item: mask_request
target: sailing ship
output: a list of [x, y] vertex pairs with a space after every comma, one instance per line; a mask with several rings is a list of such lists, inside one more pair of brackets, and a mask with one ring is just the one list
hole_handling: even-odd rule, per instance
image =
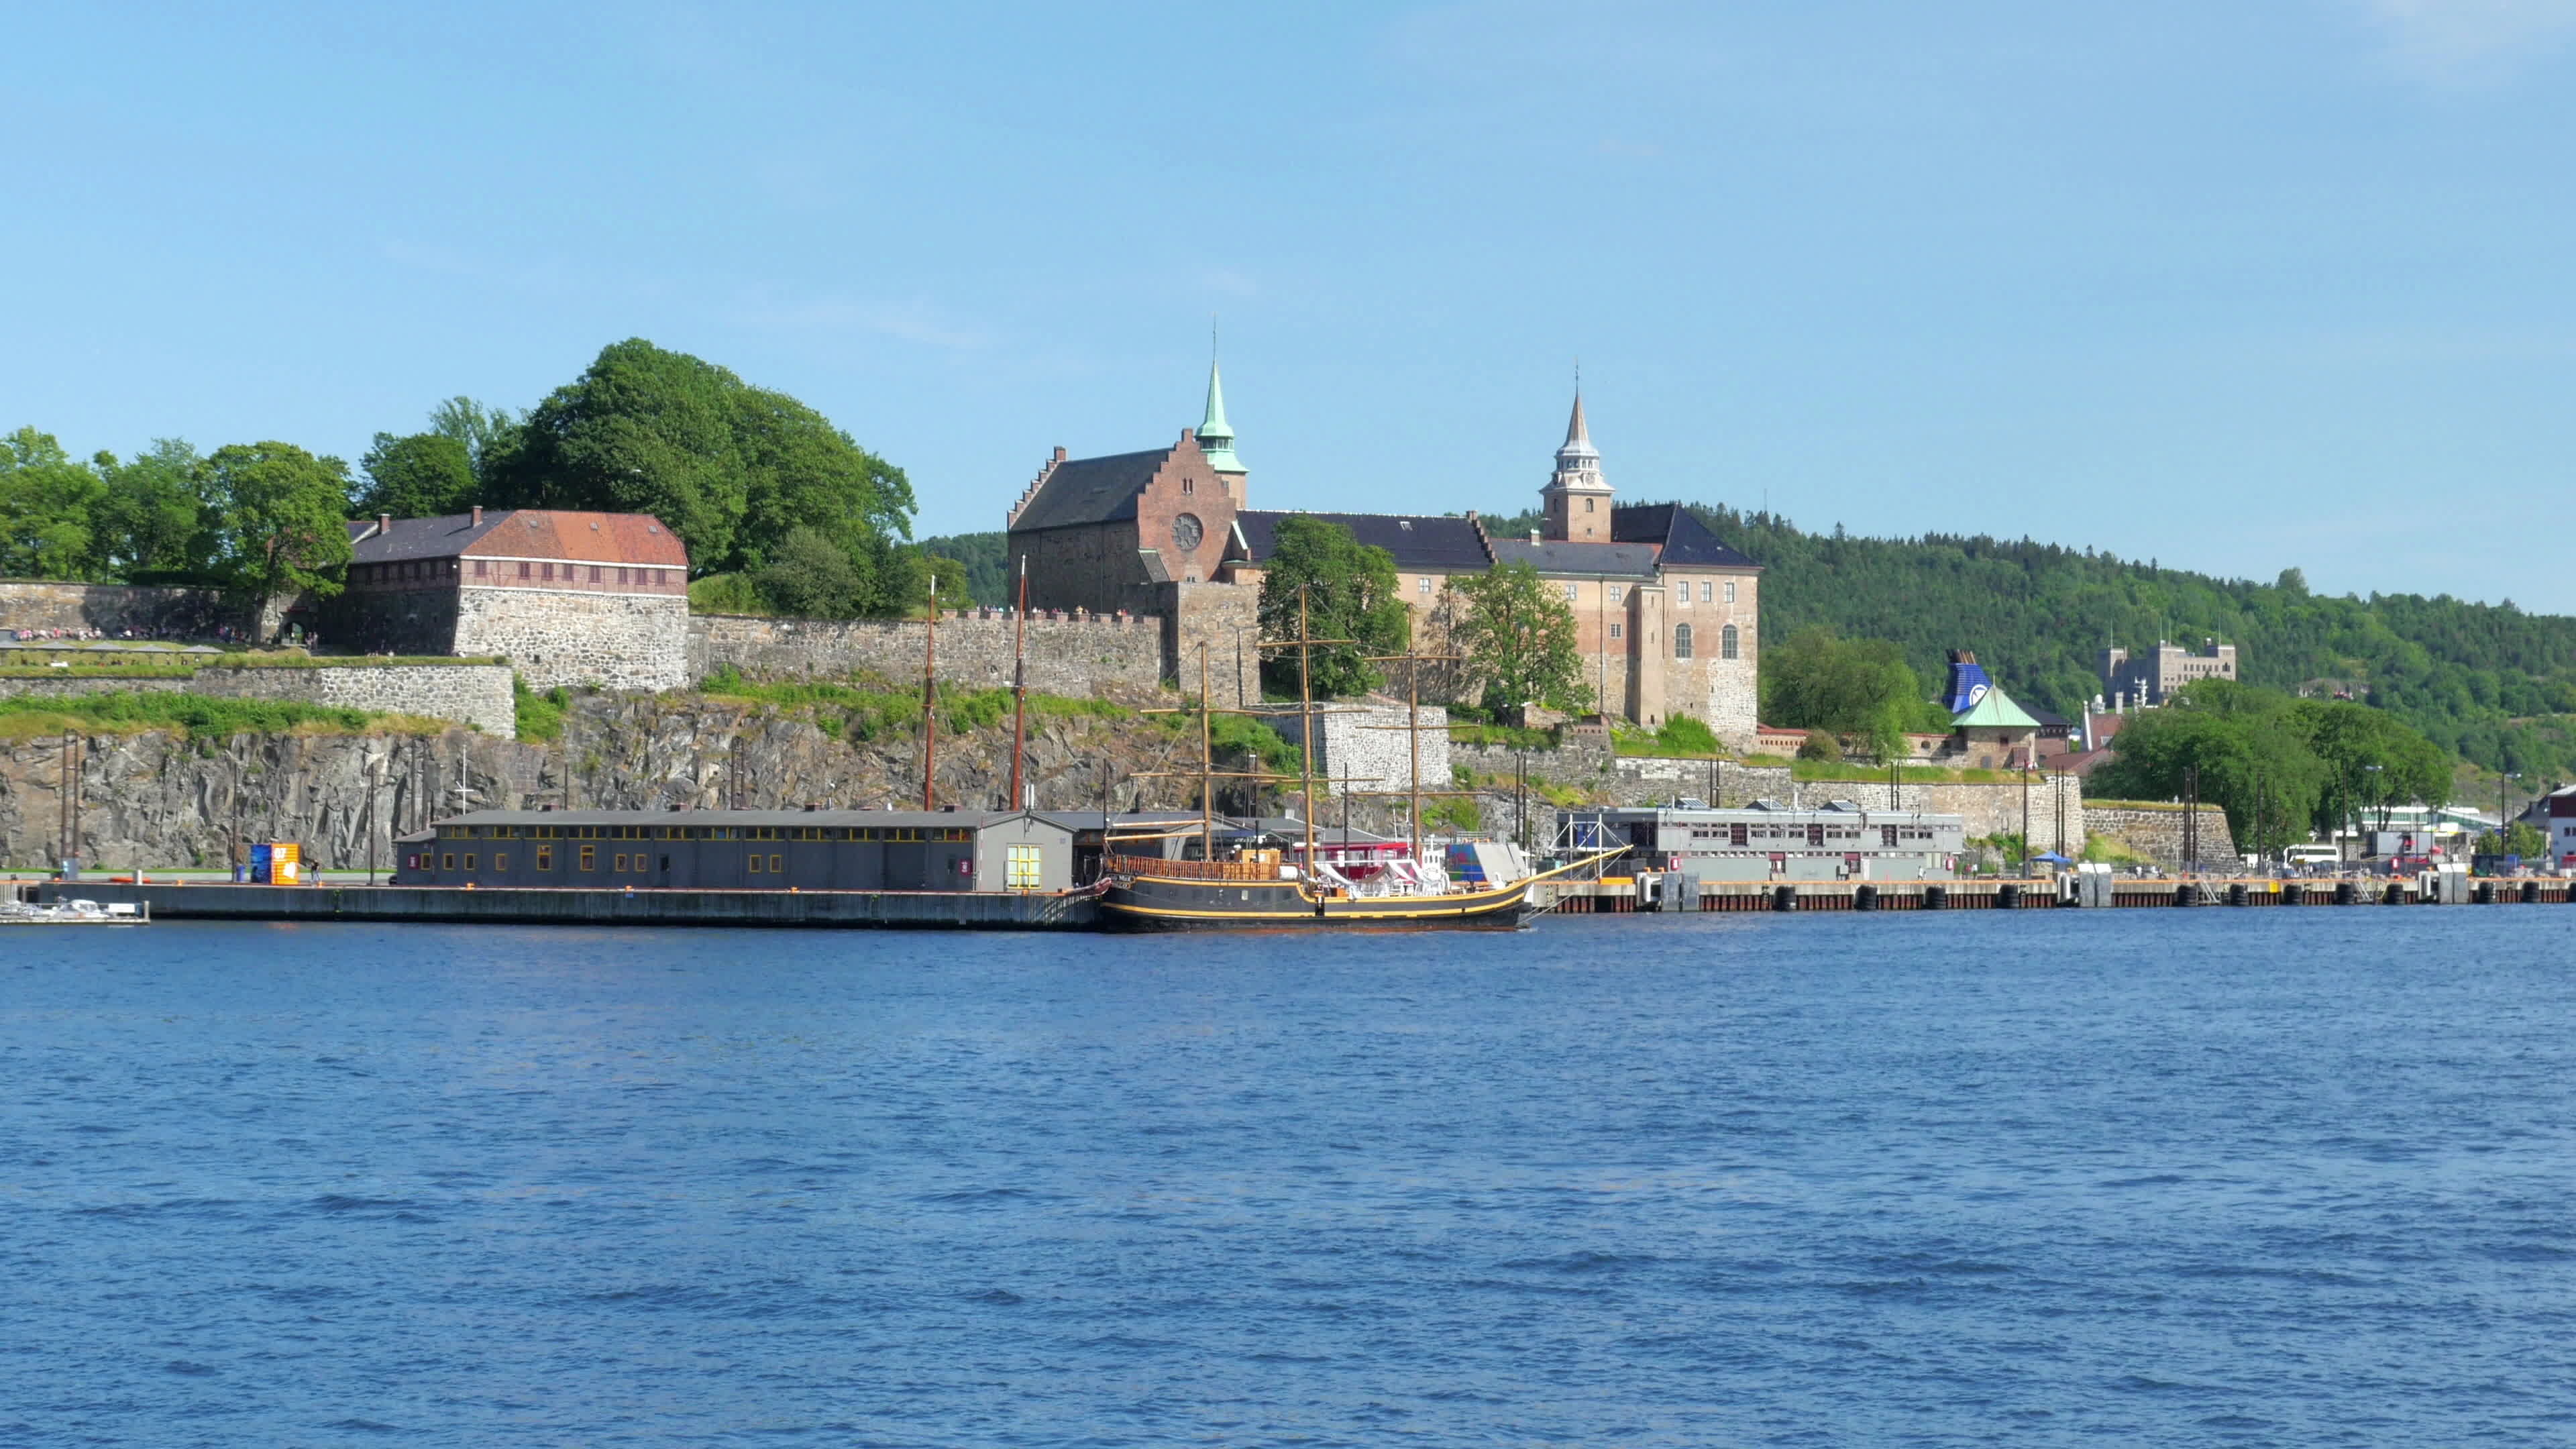
[[[1274, 836], [1229, 831], [1220, 839], [1212, 808], [1213, 782], [1220, 778], [1271, 780], [1288, 778], [1263, 772], [1217, 772], [1210, 734], [1205, 647], [1201, 645], [1201, 755], [1199, 779], [1202, 809], [1196, 860], [1110, 853], [1104, 856], [1099, 902], [1107, 922], [1130, 929], [1277, 928], [1519, 928], [1534, 911], [1527, 899], [1534, 882], [1591, 863], [1587, 860], [1533, 876], [1515, 849], [1470, 848], [1456, 859], [1460, 871], [1422, 858], [1419, 835], [1422, 797], [1420, 786], [1418, 685], [1413, 691], [1407, 727], [1415, 730], [1411, 790], [1413, 805], [1412, 845], [1405, 856], [1366, 863], [1322, 858], [1315, 836], [1313, 753], [1316, 709], [1309, 676], [1309, 652], [1314, 645], [1352, 642], [1313, 639], [1301, 588], [1298, 639], [1262, 641], [1260, 647], [1298, 650], [1304, 742], [1300, 766], [1302, 851]], [[1419, 664], [1422, 655], [1397, 656]]]

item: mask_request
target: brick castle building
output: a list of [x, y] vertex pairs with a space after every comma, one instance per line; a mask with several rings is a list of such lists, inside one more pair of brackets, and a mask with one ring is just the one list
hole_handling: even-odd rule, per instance
[[[1590, 437], [1579, 392], [1553, 471], [1541, 494], [1545, 524], [1525, 538], [1494, 538], [1474, 512], [1461, 516], [1313, 513], [1391, 554], [1419, 638], [1436, 644], [1442, 596], [1449, 578], [1525, 562], [1564, 597], [1576, 620], [1587, 680], [1604, 709], [1651, 727], [1678, 713], [1700, 718], [1728, 743], [1749, 748], [1756, 732], [1759, 565], [1727, 545], [1678, 504], [1619, 507]], [[1218, 372], [1212, 367], [1203, 422], [1166, 448], [1077, 461], [1057, 448], [1008, 515], [1008, 558], [1026, 560], [1032, 607], [1164, 614], [1176, 676], [1194, 672], [1197, 643], [1236, 677], [1227, 688], [1258, 699], [1238, 637], [1256, 616], [1258, 590], [1280, 520], [1308, 512], [1251, 509], [1247, 469], [1235, 451]]]

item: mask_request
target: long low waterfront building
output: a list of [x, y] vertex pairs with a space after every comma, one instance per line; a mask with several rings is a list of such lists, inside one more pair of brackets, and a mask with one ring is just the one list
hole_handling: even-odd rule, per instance
[[1847, 800], [1802, 809], [1762, 800], [1744, 809], [1713, 809], [1686, 799], [1668, 807], [1581, 809], [1557, 813], [1559, 852], [1622, 851], [1606, 871], [1679, 871], [1708, 880], [1905, 880], [1950, 878], [1965, 847], [1964, 816], [1896, 810], [1871, 810]]
[[813, 810], [753, 810], [491, 810], [455, 816], [402, 843], [397, 884], [534, 888], [900, 891], [1061, 891], [1074, 887], [1078, 817], [1030, 812]]

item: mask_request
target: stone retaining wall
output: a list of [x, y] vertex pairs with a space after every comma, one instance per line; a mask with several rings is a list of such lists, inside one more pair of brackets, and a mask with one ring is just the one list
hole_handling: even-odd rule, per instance
[[[838, 678], [870, 673], [898, 682], [919, 681], [924, 660], [924, 624], [917, 620], [794, 620], [735, 615], [695, 615], [688, 622], [688, 668], [693, 681], [729, 665], [751, 679]], [[1080, 698], [1126, 689], [1153, 690], [1163, 678], [1164, 629], [1159, 618], [1127, 616], [1049, 616], [1033, 613], [1027, 624], [1028, 686], [1040, 692]], [[944, 681], [979, 688], [1008, 687], [1013, 679], [1015, 621], [1003, 610], [970, 610], [942, 619], [936, 644], [937, 675]]]
[[85, 695], [111, 691], [187, 693], [214, 697], [280, 700], [454, 720], [500, 738], [515, 737], [515, 705], [510, 668], [501, 664], [304, 667], [206, 667], [186, 676], [0, 678], [0, 697]]
[[[2136, 802], [2118, 802], [2085, 806], [2086, 830], [2114, 838], [2169, 870], [2184, 866], [2183, 839], [2184, 806]], [[2199, 808], [2200, 862], [2203, 868], [2232, 865], [2240, 857], [2222, 808], [2204, 803]]]

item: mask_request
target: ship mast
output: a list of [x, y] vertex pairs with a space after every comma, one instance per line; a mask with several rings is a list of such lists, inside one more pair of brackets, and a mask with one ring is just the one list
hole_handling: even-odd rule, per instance
[[1299, 618], [1299, 664], [1301, 727], [1300, 746], [1301, 812], [1304, 822], [1305, 846], [1300, 868], [1310, 886], [1317, 873], [1313, 787], [1314, 719], [1310, 672], [1311, 629], [1306, 585], [1300, 584], [1298, 592]]
[[1359, 792], [1374, 795], [1402, 795], [1410, 797], [1409, 844], [1413, 860], [1419, 865], [1421, 857], [1421, 809], [1425, 795], [1474, 795], [1474, 791], [1426, 791], [1422, 788], [1419, 741], [1421, 729], [1419, 693], [1419, 665], [1428, 662], [1456, 662], [1463, 657], [1452, 655], [1423, 655], [1409, 647], [1403, 655], [1369, 656], [1369, 662], [1404, 663], [1407, 667], [1407, 722], [1401, 726], [1363, 726], [1380, 729], [1405, 729], [1408, 733], [1410, 749], [1410, 790]]
[[1203, 641], [1198, 645], [1201, 689], [1199, 695], [1202, 754], [1200, 788], [1202, 799], [1202, 861], [1214, 863], [1212, 828], [1213, 763], [1212, 752], [1212, 719], [1210, 705], [1207, 644]]
[[935, 638], [939, 612], [936, 574], [929, 574], [925, 645], [925, 663], [923, 689], [923, 713], [925, 737], [924, 756], [923, 811], [935, 812], [935, 758], [936, 736], [935, 701]]
[[1015, 655], [1014, 678], [1015, 709], [1010, 801], [1007, 808], [1015, 812], [1026, 808], [1027, 802], [1023, 784], [1026, 691], [1025, 670], [1025, 627], [1027, 608], [1027, 561], [1024, 553], [1020, 556], [1017, 607], [1015, 611]]

